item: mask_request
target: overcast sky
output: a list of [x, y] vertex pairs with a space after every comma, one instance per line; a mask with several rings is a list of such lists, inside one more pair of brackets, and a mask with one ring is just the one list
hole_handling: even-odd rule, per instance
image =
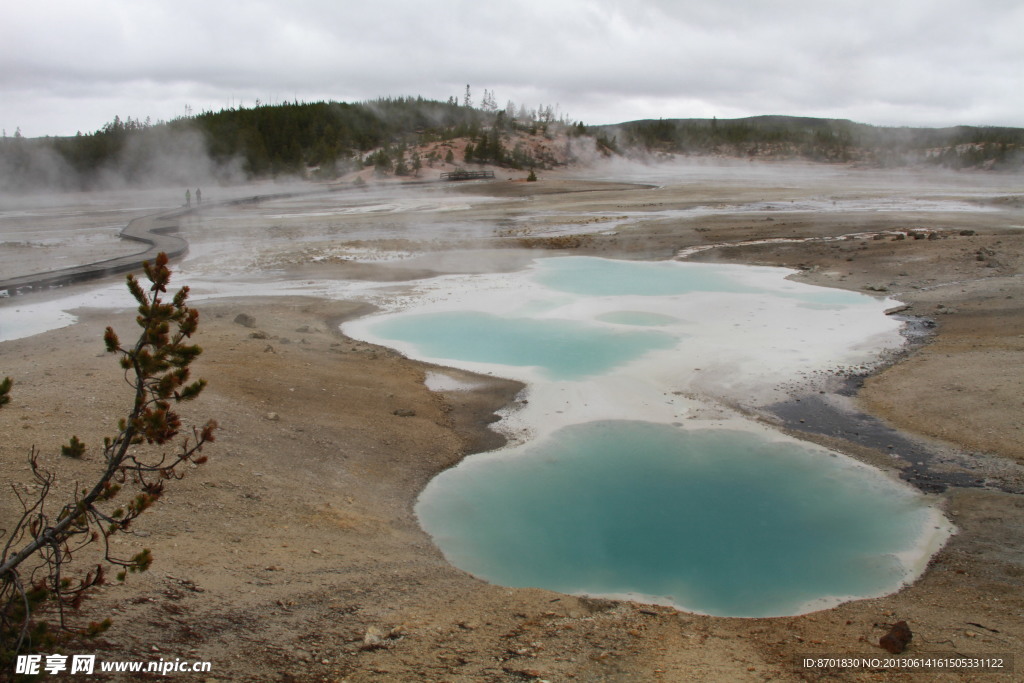
[[462, 98], [468, 83], [476, 105], [487, 88], [500, 104], [551, 105], [570, 118], [597, 125], [645, 118], [732, 117], [773, 114], [844, 118], [873, 124], [940, 126], [958, 124], [1024, 126], [1024, 2], [1018, 0], [544, 0], [212, 0], [35, 0], [6, 3], [0, 25], [0, 124], [9, 136], [18, 128], [29, 137], [93, 132], [116, 116], [158, 121], [207, 110], [295, 100], [356, 102], [383, 96], [421, 95], [433, 99]]

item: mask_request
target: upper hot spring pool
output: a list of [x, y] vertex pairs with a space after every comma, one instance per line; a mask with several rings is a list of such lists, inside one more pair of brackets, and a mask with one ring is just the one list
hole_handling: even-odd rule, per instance
[[671, 262], [645, 263], [570, 256], [544, 259], [518, 274], [440, 278], [425, 285], [406, 309], [345, 324], [347, 334], [398, 348], [410, 356], [527, 381], [527, 402], [498, 424], [514, 439], [508, 448], [471, 457], [432, 480], [415, 507], [421, 523], [453, 564], [494, 583], [657, 602], [707, 614], [750, 617], [798, 614], [852, 599], [886, 594], [915, 579], [951, 531], [948, 522], [918, 492], [851, 458], [782, 436], [707, 401], [708, 395], [748, 404], [771, 399], [781, 384], [836, 366], [871, 363], [881, 350], [899, 345], [898, 324], [882, 313], [893, 301], [787, 281], [782, 269]]

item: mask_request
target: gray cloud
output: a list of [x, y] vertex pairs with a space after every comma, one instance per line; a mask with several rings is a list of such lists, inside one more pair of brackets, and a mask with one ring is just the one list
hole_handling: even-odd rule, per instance
[[1024, 5], [1006, 0], [835, 0], [824, 4], [792, 0], [737, 0], [727, 3], [662, 0], [558, 0], [491, 3], [464, 0], [347, 2], [332, 0], [257, 0], [240, 5], [219, 0], [150, 0], [146, 2], [43, 0], [5, 8], [5, 40], [0, 45], [0, 124], [10, 135], [19, 126], [27, 136], [94, 131], [115, 116], [166, 120], [186, 113], [261, 102], [329, 99], [356, 101], [391, 95], [462, 96], [466, 82], [472, 85], [478, 102], [484, 88], [494, 91], [500, 103], [557, 104], [562, 112], [588, 123], [607, 123], [646, 117], [737, 116], [767, 113], [849, 118], [882, 125], [1024, 124]]

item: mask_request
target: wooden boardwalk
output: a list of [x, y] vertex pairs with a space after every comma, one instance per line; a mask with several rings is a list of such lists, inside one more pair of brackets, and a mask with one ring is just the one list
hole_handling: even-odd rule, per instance
[[494, 172], [483, 170], [479, 171], [458, 170], [451, 172], [445, 172], [440, 174], [440, 178], [443, 180], [455, 181], [477, 179], [491, 179], [495, 178]]
[[273, 194], [253, 196], [193, 207], [183, 207], [137, 218], [131, 221], [120, 233], [120, 238], [145, 243], [148, 247], [134, 254], [82, 265], [0, 280], [0, 294], [16, 295], [63, 286], [117, 274], [141, 270], [143, 261], [151, 261], [161, 252], [165, 252], [171, 260], [185, 255], [188, 250], [188, 241], [176, 234], [180, 228], [180, 220], [184, 217], [214, 206], [257, 204], [265, 200], [289, 198], [305, 193], [285, 192]]
[[43, 290], [107, 276], [141, 269], [143, 261], [152, 260], [161, 252], [165, 252], [169, 257], [174, 258], [184, 255], [188, 249], [187, 241], [177, 235], [180, 218], [199, 209], [197, 208], [183, 208], [133, 219], [120, 233], [120, 237], [149, 245], [144, 249], [135, 254], [96, 262], [12, 278], [0, 281], [0, 293], [5, 292], [9, 295], [16, 295], [38, 290]]

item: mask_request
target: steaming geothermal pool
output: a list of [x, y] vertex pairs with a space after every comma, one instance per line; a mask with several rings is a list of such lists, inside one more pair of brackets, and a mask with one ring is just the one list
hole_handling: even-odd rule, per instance
[[[188, 282], [197, 301], [211, 297], [297, 295], [369, 300], [386, 312], [345, 324], [346, 334], [397, 348], [411, 357], [526, 381], [526, 400], [509, 409], [497, 426], [511, 439], [507, 448], [471, 457], [431, 481], [415, 506], [421, 522], [453, 564], [495, 583], [600, 595], [626, 595], [711, 614], [747, 616], [796, 614], [853, 598], [886, 594], [915, 579], [952, 530], [945, 518], [917, 491], [847, 457], [787, 437], [724, 406], [760, 406], [786, 398], [780, 387], [840, 366], [872, 364], [884, 350], [900, 346], [899, 323], [883, 314], [895, 301], [788, 281], [783, 269], [676, 262], [634, 262], [578, 257], [538, 259], [518, 273], [486, 273], [490, 263], [470, 250], [445, 256], [478, 273], [441, 276], [413, 283], [289, 279], [288, 265], [322, 257], [359, 258], [359, 249], [387, 255], [433, 238], [499, 238], [505, 229], [537, 236], [594, 230], [582, 217], [598, 217], [601, 230], [625, 229], [638, 220], [689, 220], [709, 212], [816, 211], [979, 211], [976, 203], [950, 202], [949, 197], [985, 197], [995, 192], [987, 183], [965, 188], [962, 176], [936, 178], [924, 193], [915, 178], [867, 176], [818, 168], [779, 175], [780, 166], [753, 167], [746, 163], [722, 168], [667, 169], [643, 180], [682, 187], [636, 191], [659, 208], [634, 212], [599, 202], [561, 204], [450, 195], [445, 188], [293, 198], [220, 209], [213, 207], [184, 229], [193, 249], [176, 269], [176, 282]], [[115, 222], [105, 206], [90, 222], [58, 205], [45, 219], [0, 211], [7, 275], [34, 271], [57, 256], [88, 260], [114, 238], [38, 232], [91, 226], [106, 231]], [[74, 322], [76, 307], [132, 308], [133, 303], [120, 282], [0, 302], [0, 340], [28, 336]], [[130, 194], [127, 205], [140, 215], [166, 203], [164, 196]], [[466, 389], [439, 369], [428, 375], [428, 385], [439, 392]], [[690, 207], [691, 184], [708, 203]], [[464, 204], [498, 206], [460, 213]]]
[[493, 583], [605, 596], [626, 596], [708, 614], [751, 617], [798, 614], [854, 598], [884, 595], [915, 579], [951, 531], [948, 522], [917, 492], [850, 458], [790, 439], [707, 401], [708, 396], [753, 405], [773, 400], [781, 384], [818, 370], [873, 362], [881, 350], [900, 345], [899, 324], [883, 314], [893, 301], [786, 281], [787, 271], [775, 268], [672, 262], [629, 262], [586, 257], [538, 259], [526, 270], [510, 274], [441, 277], [427, 283], [399, 310], [346, 323], [346, 334], [397, 348], [412, 357], [527, 381], [528, 401], [499, 423], [513, 441], [504, 449], [471, 457], [432, 480], [415, 506], [421, 523], [453, 564]]

